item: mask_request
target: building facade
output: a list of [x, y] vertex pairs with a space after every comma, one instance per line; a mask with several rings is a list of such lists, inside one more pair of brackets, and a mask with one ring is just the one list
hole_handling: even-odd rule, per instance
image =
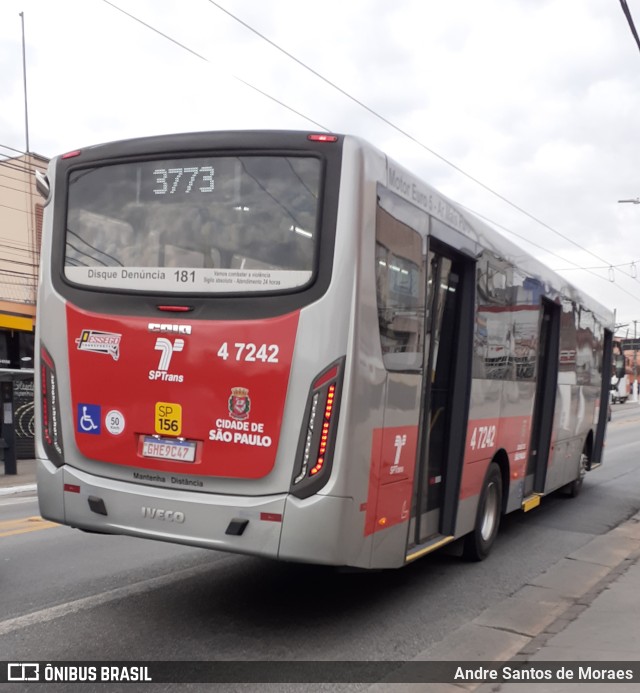
[[13, 398], [13, 422], [18, 457], [33, 457], [33, 375], [34, 339], [38, 274], [42, 225], [43, 203], [35, 187], [35, 170], [45, 172], [48, 162], [46, 158], [33, 153], [16, 156], [0, 155], [0, 380], [13, 385], [3, 392], [3, 400], [10, 390]]

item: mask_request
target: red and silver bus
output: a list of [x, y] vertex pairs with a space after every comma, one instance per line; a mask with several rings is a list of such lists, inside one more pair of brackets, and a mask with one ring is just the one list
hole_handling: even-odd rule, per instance
[[575, 496], [586, 472], [601, 463], [609, 392], [613, 314], [365, 141], [352, 136], [253, 131], [183, 134], [128, 140], [80, 149], [53, 159], [38, 187], [46, 198], [37, 320], [37, 442], [39, 503], [42, 517], [90, 532], [121, 534], [285, 560], [361, 568], [397, 568], [460, 537], [465, 557], [479, 561], [489, 553], [504, 513], [536, 507], [543, 496], [561, 488]]

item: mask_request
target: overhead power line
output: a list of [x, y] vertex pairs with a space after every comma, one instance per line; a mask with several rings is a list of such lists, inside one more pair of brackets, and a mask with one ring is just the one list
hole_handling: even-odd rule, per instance
[[25, 155], [28, 153], [27, 152], [15, 148], [8, 145], [5, 145], [0, 143], [0, 148], [7, 149], [20, 155]]
[[599, 261], [610, 265], [607, 261], [596, 254], [586, 249], [581, 245], [504, 196], [425, 144], [393, 122], [302, 61], [231, 12], [214, 0], [208, 0], [210, 3], [299, 65], [380, 120], [419, 146], [510, 206], [542, 226], [575, 246], [588, 253]]
[[637, 265], [640, 264], [640, 260], [634, 260], [636, 261], [627, 262], [616, 265], [607, 265], [591, 267], [582, 267], [562, 268], [554, 270], [556, 271], [566, 271], [575, 269], [592, 270], [604, 269], [606, 270], [619, 269], [623, 267], [630, 267], [631, 277], [633, 278], [637, 278], [637, 269]]
[[[559, 269], [553, 269], [553, 271], [558, 272], [570, 270], [574, 271], [577, 270], [584, 271], [601, 280], [609, 282], [612, 281], [608, 277], [604, 277], [596, 273], [594, 269], [603, 269], [610, 270], [614, 267], [607, 265], [603, 267], [593, 268], [584, 267], [572, 261], [545, 247], [534, 242], [523, 235], [519, 234], [482, 214], [463, 205], [459, 206], [495, 227], [500, 229], [509, 234], [514, 236], [528, 244], [541, 250], [565, 262], [571, 263], [574, 267]], [[617, 289], [637, 300], [639, 298], [637, 293], [632, 293], [616, 283]], [[627, 265], [634, 266], [633, 262], [618, 266], [618, 267]], [[630, 277], [636, 280], [636, 275], [632, 273]]]
[[[116, 5], [108, 0], [103, 0], [104, 2], [120, 12], [154, 32], [207, 63], [211, 62], [209, 59], [173, 38]], [[254, 85], [235, 75], [231, 76], [255, 91], [297, 115], [305, 119], [324, 130], [329, 131], [328, 128], [314, 120], [310, 117], [294, 109], [285, 103], [260, 89]]]
[[45, 165], [41, 168], [28, 164], [22, 162], [16, 159], [12, 158], [6, 159], [0, 159], [0, 165], [10, 170], [25, 173], [31, 174], [37, 171], [42, 171], [46, 170]]
[[12, 206], [6, 205], [0, 203], [0, 207], [23, 213], [26, 213], [26, 210], [23, 208], [17, 208]]
[[[16, 188], [12, 186], [5, 185], [1, 183], [0, 184], [0, 188], [20, 193], [25, 193], [25, 194], [29, 191], [24, 188]], [[3, 179], [1, 178], [0, 178], [1, 181]]]
[[30, 249], [29, 244], [25, 241], [19, 239], [9, 238], [0, 235], [0, 243], [3, 247], [10, 248], [23, 251]]
[[[300, 60], [213, 0], [207, 0], [213, 5], [288, 57], [371, 114], [458, 172], [516, 210], [576, 247], [610, 267], [611, 263], [573, 240], [504, 196], [431, 148], [402, 128]], [[149, 24], [119, 7], [109, 0], [102, 0], [107, 4], [131, 19], [137, 22], [207, 63], [211, 63], [209, 59]], [[332, 130], [320, 124], [311, 118], [298, 112], [283, 102], [235, 75], [231, 75], [242, 83], [292, 112], [328, 131]], [[567, 262], [572, 262], [560, 256], [556, 256]], [[636, 278], [623, 272], [621, 273], [632, 278]], [[518, 235], [508, 229], [504, 229], [509, 232]], [[598, 274], [593, 275], [603, 279]]]
[[626, 0], [620, 0], [621, 7], [629, 25], [629, 27], [634, 38], [636, 45], [640, 51], [640, 38], [637, 31], [629, 8]]

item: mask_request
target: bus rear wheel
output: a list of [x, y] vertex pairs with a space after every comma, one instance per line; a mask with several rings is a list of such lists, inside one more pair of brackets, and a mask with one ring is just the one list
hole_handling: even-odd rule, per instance
[[590, 466], [590, 450], [586, 442], [580, 457], [577, 479], [575, 479], [564, 487], [564, 492], [568, 497], [573, 498], [577, 497], [581, 491], [585, 475]]
[[480, 561], [487, 557], [496, 538], [500, 523], [502, 503], [502, 477], [498, 463], [492, 462], [487, 472], [480, 497], [474, 530], [465, 537], [463, 547], [463, 558], [470, 561]]

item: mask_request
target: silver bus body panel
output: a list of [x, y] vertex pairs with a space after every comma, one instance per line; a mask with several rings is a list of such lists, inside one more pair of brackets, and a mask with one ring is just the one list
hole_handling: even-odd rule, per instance
[[350, 498], [317, 494], [305, 499], [299, 499], [289, 494], [286, 498], [278, 558], [291, 561], [365, 568], [369, 567], [369, 557], [364, 545], [362, 533], [357, 531], [357, 515], [354, 509], [354, 501]]
[[[73, 527], [96, 532], [119, 534], [182, 543], [198, 547], [277, 558], [281, 527], [286, 494], [267, 497], [245, 497], [204, 494], [152, 487], [93, 476], [66, 465], [58, 469], [41, 460], [38, 472], [39, 491], [43, 498], [41, 509], [43, 517], [55, 520], [47, 509], [47, 497], [60, 493], [65, 484], [78, 487], [80, 491], [63, 491], [64, 509], [63, 517], [56, 520]], [[239, 537], [224, 533], [231, 522], [239, 519], [248, 521], [245, 531]], [[103, 515], [90, 510], [88, 500], [91, 496], [102, 500], [108, 515]], [[260, 519], [265, 516], [271, 519]]]

